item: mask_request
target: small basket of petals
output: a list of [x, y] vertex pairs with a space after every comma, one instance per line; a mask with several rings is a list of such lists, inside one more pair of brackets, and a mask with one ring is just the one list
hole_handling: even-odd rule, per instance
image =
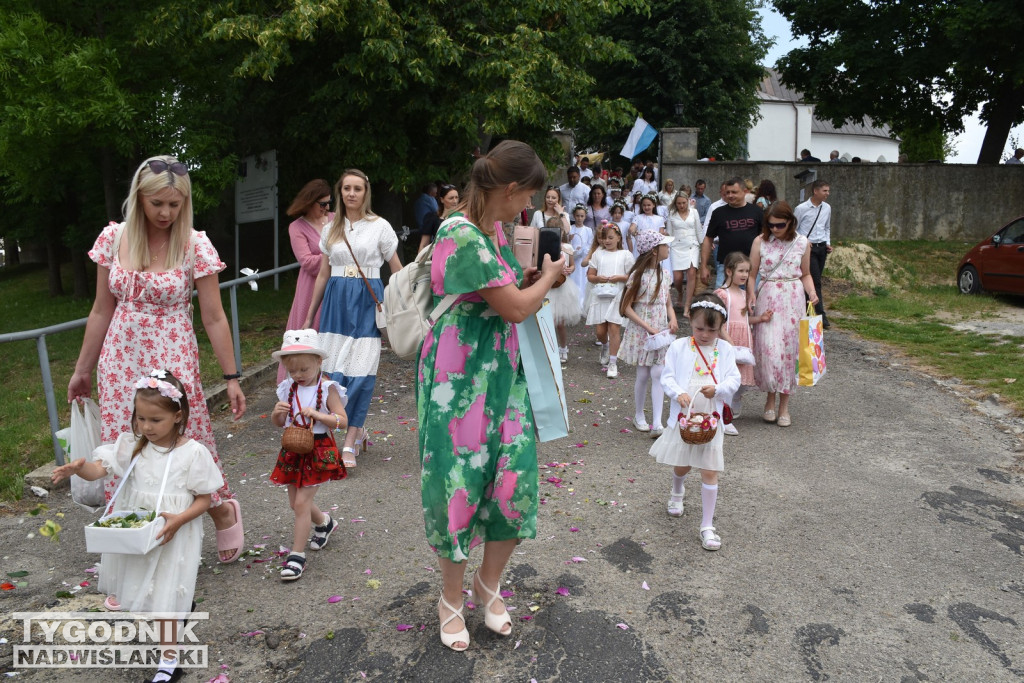
[[707, 443], [713, 439], [717, 431], [720, 416], [717, 411], [709, 414], [700, 412], [688, 413], [686, 417], [680, 420], [679, 424], [680, 434], [684, 442], [694, 445], [699, 445]]

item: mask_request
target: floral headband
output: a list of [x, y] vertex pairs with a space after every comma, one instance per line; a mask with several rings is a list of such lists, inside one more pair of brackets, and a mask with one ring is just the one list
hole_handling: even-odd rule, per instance
[[711, 301], [703, 300], [692, 303], [690, 309], [701, 308], [708, 308], [720, 312], [727, 320], [728, 316], [728, 313], [724, 307]]
[[641, 201], [645, 199], [650, 200], [657, 206], [658, 202], [658, 197], [653, 193], [649, 193], [642, 196]]
[[148, 377], [143, 377], [136, 381], [135, 386], [136, 389], [156, 389], [163, 396], [172, 400], [175, 404], [180, 405], [183, 394], [178, 388], [166, 381], [167, 373], [163, 370], [152, 370]]

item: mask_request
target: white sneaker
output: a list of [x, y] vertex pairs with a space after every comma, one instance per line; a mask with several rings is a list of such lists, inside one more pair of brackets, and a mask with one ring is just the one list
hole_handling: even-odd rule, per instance
[[614, 360], [608, 364], [606, 376], [609, 378], [614, 378], [618, 376], [617, 369], [617, 364]]
[[559, 348], [559, 356], [561, 364], [566, 364], [568, 359], [567, 358], [567, 348]]
[[723, 429], [724, 434], [728, 435], [735, 436], [739, 434], [734, 424], [730, 423], [725, 425]]
[[609, 363], [610, 355], [610, 350], [608, 344], [603, 344], [602, 349], [600, 355], [600, 361], [599, 361], [601, 365], [606, 365]]
[[742, 410], [742, 397], [734, 397], [731, 402], [730, 405], [734, 419], [740, 417]]

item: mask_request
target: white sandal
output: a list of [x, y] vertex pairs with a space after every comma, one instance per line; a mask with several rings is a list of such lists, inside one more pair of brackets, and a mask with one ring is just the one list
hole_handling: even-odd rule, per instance
[[[465, 603], [457, 609], [451, 606], [444, 598], [442, 594], [439, 598], [438, 606], [448, 609], [451, 613], [447, 618], [441, 621], [440, 630], [440, 635], [442, 643], [447, 647], [455, 651], [460, 652], [464, 651], [468, 648], [470, 640], [470, 635], [466, 626], [463, 611]], [[459, 632], [453, 633], [448, 633], [444, 631], [445, 626], [456, 618], [460, 619], [463, 623], [463, 627]], [[456, 647], [456, 643], [465, 643], [464, 647]]]
[[710, 526], [700, 528], [701, 545], [704, 549], [710, 551], [716, 551], [720, 549], [721, 545], [721, 538], [716, 532], [715, 527]]
[[346, 469], [351, 469], [356, 467], [356, 449], [352, 447], [342, 447], [342, 457], [343, 463]]
[[682, 516], [684, 509], [684, 493], [670, 495], [667, 508], [667, 511], [670, 516], [677, 517]]
[[[494, 602], [500, 599], [500, 581], [497, 590], [492, 590], [482, 583], [477, 571], [474, 575], [474, 590], [479, 583], [481, 591], [480, 597], [488, 596], [484, 607], [485, 619], [485, 624], [488, 629], [502, 636], [510, 636], [512, 629], [512, 621], [506, 609], [502, 614], [496, 614], [492, 612], [490, 608]], [[506, 624], [509, 626], [508, 630], [503, 630]]]

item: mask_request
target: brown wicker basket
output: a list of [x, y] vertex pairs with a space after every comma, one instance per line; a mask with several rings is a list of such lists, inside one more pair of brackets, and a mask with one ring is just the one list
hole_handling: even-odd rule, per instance
[[[712, 415], [706, 413], [694, 412], [686, 418], [681, 419], [679, 423], [680, 435], [684, 442], [694, 445], [699, 445], [707, 443], [713, 439], [717, 431], [717, 425], [707, 429], [702, 429], [701, 425], [704, 421], [712, 419]], [[700, 420], [694, 425], [695, 419]]]
[[303, 427], [303, 426], [292, 425], [284, 428], [281, 444], [285, 451], [293, 452], [300, 455], [311, 453], [314, 447], [314, 436], [311, 430], [311, 425]]

